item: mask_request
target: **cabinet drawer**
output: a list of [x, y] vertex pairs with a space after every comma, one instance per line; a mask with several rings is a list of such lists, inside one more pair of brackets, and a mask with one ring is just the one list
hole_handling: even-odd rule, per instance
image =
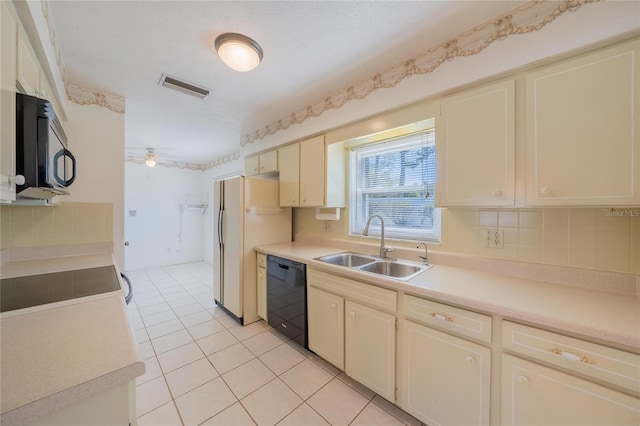
[[491, 342], [491, 330], [492, 318], [489, 316], [457, 308], [436, 302], [431, 301], [408, 295], [404, 295], [404, 313], [406, 317], [469, 337], [489, 343]]
[[308, 285], [328, 291], [341, 296], [392, 312], [396, 312], [397, 308], [397, 292], [368, 284], [311, 269], [307, 269], [307, 276]]
[[640, 393], [640, 356], [634, 354], [574, 338], [506, 321], [502, 323], [502, 340], [503, 348], [521, 354], [549, 363], [568, 370], [584, 374], [622, 387], [636, 393]]
[[640, 400], [631, 396], [554, 369], [505, 354], [502, 358], [502, 411], [501, 424], [506, 426], [535, 425], [636, 425], [640, 424]]
[[262, 253], [257, 253], [257, 266], [259, 267], [266, 268], [267, 263], [266, 259], [266, 255]]

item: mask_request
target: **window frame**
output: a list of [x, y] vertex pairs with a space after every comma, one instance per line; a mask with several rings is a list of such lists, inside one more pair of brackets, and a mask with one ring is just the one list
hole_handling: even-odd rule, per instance
[[[436, 205], [435, 192], [436, 188], [435, 159], [436, 152], [435, 135], [435, 129], [433, 125], [416, 130], [399, 134], [396, 128], [386, 137], [384, 131], [380, 137], [371, 142], [371, 136], [360, 138], [350, 145], [349, 164], [349, 236], [361, 236], [367, 220], [363, 216], [364, 203], [358, 201], [364, 194], [387, 193], [397, 194], [419, 192], [428, 190], [430, 199], [432, 224], [430, 228], [420, 228], [404, 227], [385, 222], [385, 237], [391, 240], [441, 242], [441, 211]], [[413, 149], [426, 143], [407, 140], [424, 134], [430, 140], [425, 145], [432, 148], [434, 157], [432, 171], [434, 180], [426, 185], [415, 185], [403, 187], [393, 186], [363, 189], [357, 185], [358, 181], [362, 182], [364, 172], [362, 163], [364, 156], [358, 160], [357, 150], [369, 150], [369, 156], [377, 151], [381, 153], [389, 152], [398, 152], [404, 144]], [[370, 234], [380, 234], [380, 220], [373, 220], [370, 225]], [[358, 140], [366, 140], [367, 143], [357, 143]], [[416, 123], [409, 125], [415, 129]]]

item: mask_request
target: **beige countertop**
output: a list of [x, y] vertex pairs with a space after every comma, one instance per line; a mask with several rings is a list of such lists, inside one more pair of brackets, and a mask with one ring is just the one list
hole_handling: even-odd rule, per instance
[[[0, 316], [1, 359], [0, 382], [1, 399], [0, 410], [0, 422], [3, 426], [27, 424], [41, 417], [84, 399], [97, 395], [113, 387], [127, 382], [144, 373], [144, 365], [139, 356], [135, 339], [127, 314], [122, 290], [106, 294], [9, 312]], [[2, 278], [109, 265], [114, 264], [111, 254], [98, 255], [74, 256], [54, 259], [11, 262], [2, 267]]]
[[436, 265], [408, 281], [404, 282], [340, 266], [332, 265], [313, 259], [329, 254], [345, 251], [339, 248], [306, 243], [292, 242], [255, 247], [257, 251], [287, 258], [304, 263], [315, 269], [333, 273], [438, 301], [544, 328], [635, 352], [640, 354], [640, 298], [634, 295], [626, 295], [507, 276], [456, 267]]

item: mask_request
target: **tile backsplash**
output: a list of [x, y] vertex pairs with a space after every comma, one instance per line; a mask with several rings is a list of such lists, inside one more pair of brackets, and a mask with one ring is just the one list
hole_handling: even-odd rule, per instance
[[[464, 254], [485, 257], [620, 272], [640, 273], [640, 208], [617, 209], [597, 208], [455, 209], [442, 209], [442, 241], [440, 245], [431, 244], [430, 251]], [[340, 220], [329, 224], [315, 219], [313, 209], [296, 209], [294, 217], [294, 232], [298, 234], [319, 235], [326, 237], [344, 238], [349, 236], [348, 211], [343, 211]], [[504, 232], [504, 248], [485, 247], [486, 229], [498, 229]], [[394, 242], [396, 246], [413, 245]]]
[[109, 203], [64, 203], [58, 206], [25, 206], [5, 205], [0, 208], [0, 222], [1, 228], [0, 249], [91, 243], [113, 241], [113, 205]]

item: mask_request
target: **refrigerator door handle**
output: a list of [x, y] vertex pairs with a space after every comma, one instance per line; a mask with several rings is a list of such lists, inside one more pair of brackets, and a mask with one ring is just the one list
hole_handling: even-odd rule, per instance
[[219, 245], [222, 245], [222, 219], [223, 211], [221, 208], [218, 213], [218, 241]]
[[224, 230], [225, 226], [224, 217], [224, 210], [221, 210], [220, 213], [220, 217], [219, 215], [220, 221], [219, 240], [221, 245], [224, 245]]

